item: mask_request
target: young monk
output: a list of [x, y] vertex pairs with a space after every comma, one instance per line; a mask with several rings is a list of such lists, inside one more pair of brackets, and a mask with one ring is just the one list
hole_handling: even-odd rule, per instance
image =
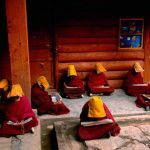
[[150, 85], [148, 84], [144, 84], [142, 73], [144, 70], [138, 62], [136, 62], [131, 70], [128, 71], [125, 79], [123, 84], [123, 88], [126, 93], [127, 94], [131, 96], [139, 96], [137, 95], [142, 94], [146, 93], [144, 94], [150, 93]]
[[90, 100], [86, 102], [82, 109], [82, 111], [80, 115], [80, 125], [78, 126], [77, 135], [81, 140], [87, 140], [98, 139], [106, 137], [109, 137], [110, 135], [115, 136], [119, 134], [120, 132], [120, 128], [118, 124], [115, 121], [112, 115], [107, 107], [99, 96], [93, 96]]
[[56, 115], [66, 114], [70, 112], [69, 108], [67, 108], [64, 104], [61, 99], [57, 99], [54, 101], [52, 101], [52, 99], [51, 95], [48, 94], [49, 84], [46, 78], [47, 77], [41, 76], [39, 78], [38, 76], [36, 83], [34, 84], [33, 85], [31, 89], [31, 99], [32, 107], [37, 109], [39, 115], [45, 114]]
[[103, 64], [97, 63], [95, 66], [95, 68], [93, 72], [91, 73], [90, 74], [88, 78], [88, 93], [91, 97], [94, 94], [98, 94], [109, 95], [114, 92], [114, 88], [110, 86], [104, 73], [107, 70], [101, 65]]
[[8, 137], [17, 135], [21, 135], [32, 131], [33, 133], [33, 127], [37, 126], [38, 124], [37, 118], [35, 116], [34, 112], [33, 112], [29, 103], [29, 101], [25, 95], [24, 97], [24, 94], [20, 85], [18, 84], [14, 84], [16, 85], [12, 85], [12, 88], [10, 92], [8, 93], [7, 98], [5, 101], [4, 106], [5, 119], [2, 123], [0, 129], [0, 136]]
[[64, 82], [64, 93], [66, 97], [71, 99], [75, 98], [79, 98], [84, 97], [83, 92], [84, 94], [84, 85], [80, 77], [78, 76], [74, 65], [69, 65], [68, 68], [68, 74]]
[[140, 108], [143, 107], [146, 111], [150, 111], [150, 94], [139, 94], [137, 97], [136, 101], [135, 102], [136, 106]]
[[4, 118], [4, 111], [3, 110], [4, 104], [7, 98], [7, 95], [10, 90], [10, 83], [8, 79], [2, 79], [0, 82], [0, 123], [4, 120], [5, 116]]

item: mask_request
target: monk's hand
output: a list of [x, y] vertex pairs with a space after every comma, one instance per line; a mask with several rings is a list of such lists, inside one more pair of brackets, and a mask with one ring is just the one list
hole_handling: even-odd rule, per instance
[[57, 100], [58, 105], [59, 104], [62, 104], [62, 101], [61, 100]]

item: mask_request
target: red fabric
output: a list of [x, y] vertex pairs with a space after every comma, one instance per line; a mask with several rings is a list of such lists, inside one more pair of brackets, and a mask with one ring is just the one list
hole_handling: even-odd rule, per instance
[[[2, 124], [1, 128], [0, 129], [0, 136], [10, 136], [22, 134], [29, 132], [31, 129], [31, 127], [34, 127], [38, 125], [38, 122], [35, 116], [34, 112], [33, 112], [28, 100], [27, 97], [24, 96], [20, 98], [20, 101], [6, 103], [4, 107], [5, 107], [4, 113], [5, 115], [5, 120]], [[32, 118], [32, 120], [27, 123], [23, 125], [19, 124], [20, 122], [25, 120], [29, 118]], [[8, 121], [11, 121], [15, 123], [18, 123], [18, 125], [12, 125], [8, 124]]]
[[[81, 98], [81, 97], [84, 92], [84, 85], [80, 77], [78, 76], [69, 76], [71, 77], [67, 77], [65, 81], [66, 86], [64, 86], [64, 92], [65, 96], [68, 96], [68, 98], [72, 98], [70, 99], [75, 98]], [[73, 88], [68, 88], [71, 87]]]
[[105, 104], [103, 104], [104, 106], [104, 108], [106, 112], [106, 117], [104, 118], [92, 118], [94, 119], [88, 118], [88, 101], [83, 107], [82, 111], [80, 115], [80, 121], [88, 121], [97, 120], [101, 120], [106, 118], [114, 120], [113, 121], [113, 123], [111, 124], [99, 125], [95, 126], [85, 127], [80, 125], [78, 126], [77, 135], [80, 139], [84, 140], [88, 140], [97, 139], [107, 136], [109, 132], [112, 136], [115, 136], [119, 134], [120, 132], [120, 128], [119, 126], [115, 121], [112, 115], [109, 110]]
[[[110, 93], [114, 92], [114, 88], [110, 87], [108, 83], [107, 79], [104, 73], [97, 74], [96, 71], [94, 71], [89, 75], [88, 82], [88, 88], [90, 93], [97, 94], [101, 93], [108, 94], [112, 94]], [[99, 86], [109, 86], [108, 88], [102, 87]]]
[[67, 97], [71, 99], [77, 98], [81, 98], [83, 93], [84, 92], [82, 88], [78, 87], [80, 88], [70, 88], [64, 87], [64, 92], [65, 96], [69, 96]]
[[147, 102], [143, 99], [147, 99], [145, 98], [141, 95], [138, 95], [136, 100], [135, 103], [137, 107], [141, 108], [141, 107], [145, 108], [146, 106], [150, 106], [150, 101], [148, 102]]
[[67, 86], [74, 87], [79, 87], [83, 90], [84, 90], [84, 86], [82, 81], [80, 77], [78, 76], [70, 76], [72, 77], [68, 77], [65, 82]]
[[31, 99], [32, 107], [37, 109], [40, 114], [46, 114], [57, 115], [66, 114], [70, 112], [69, 108], [66, 107], [63, 102], [60, 104], [54, 104], [52, 101], [52, 99], [50, 95], [47, 94], [49, 93], [43, 90], [45, 89], [42, 89], [42, 88], [37, 85], [39, 84], [36, 84], [32, 86], [31, 93]]
[[144, 84], [143, 79], [143, 78], [140, 72], [136, 73], [133, 73], [133, 70], [132, 70], [128, 71], [128, 72], [124, 81], [123, 87], [125, 91], [128, 95], [134, 96], [138, 96], [139, 94], [150, 93], [150, 85], [146, 86], [133, 86], [133, 84]]

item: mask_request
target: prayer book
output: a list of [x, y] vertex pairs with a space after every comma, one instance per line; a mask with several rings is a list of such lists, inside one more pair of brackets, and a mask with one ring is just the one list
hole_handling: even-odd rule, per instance
[[145, 99], [146, 97], [145, 101], [149, 101], [150, 103], [150, 94], [141, 94]]
[[132, 86], [148, 86], [148, 84], [132, 84]]
[[113, 123], [113, 120], [111, 119], [102, 119], [104, 120], [93, 121], [89, 121], [81, 122], [81, 125], [84, 126], [90, 126], [101, 125]]

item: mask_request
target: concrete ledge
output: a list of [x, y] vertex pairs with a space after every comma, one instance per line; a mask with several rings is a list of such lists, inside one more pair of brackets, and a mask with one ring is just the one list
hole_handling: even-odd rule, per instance
[[66, 150], [91, 149], [99, 149], [104, 150], [108, 149], [112, 147], [116, 147], [111, 149], [112, 150], [123, 148], [127, 149], [131, 146], [132, 147], [137, 147], [137, 148], [133, 150], [139, 150], [141, 146], [141, 148], [146, 150], [149, 149], [150, 130], [149, 125], [150, 119], [150, 115], [146, 114], [145, 115], [141, 114], [143, 115], [135, 115], [115, 117], [115, 120], [119, 123], [121, 128], [121, 132], [119, 136], [108, 138], [110, 139], [101, 139], [85, 141], [80, 141], [76, 138], [76, 134], [77, 126], [79, 123], [79, 118], [71, 118], [67, 120], [63, 120], [54, 122], [54, 127], [56, 134], [57, 144], [58, 150]]
[[11, 148], [11, 142], [12, 138], [10, 137], [11, 138], [0, 137], [0, 150], [10, 150]]

